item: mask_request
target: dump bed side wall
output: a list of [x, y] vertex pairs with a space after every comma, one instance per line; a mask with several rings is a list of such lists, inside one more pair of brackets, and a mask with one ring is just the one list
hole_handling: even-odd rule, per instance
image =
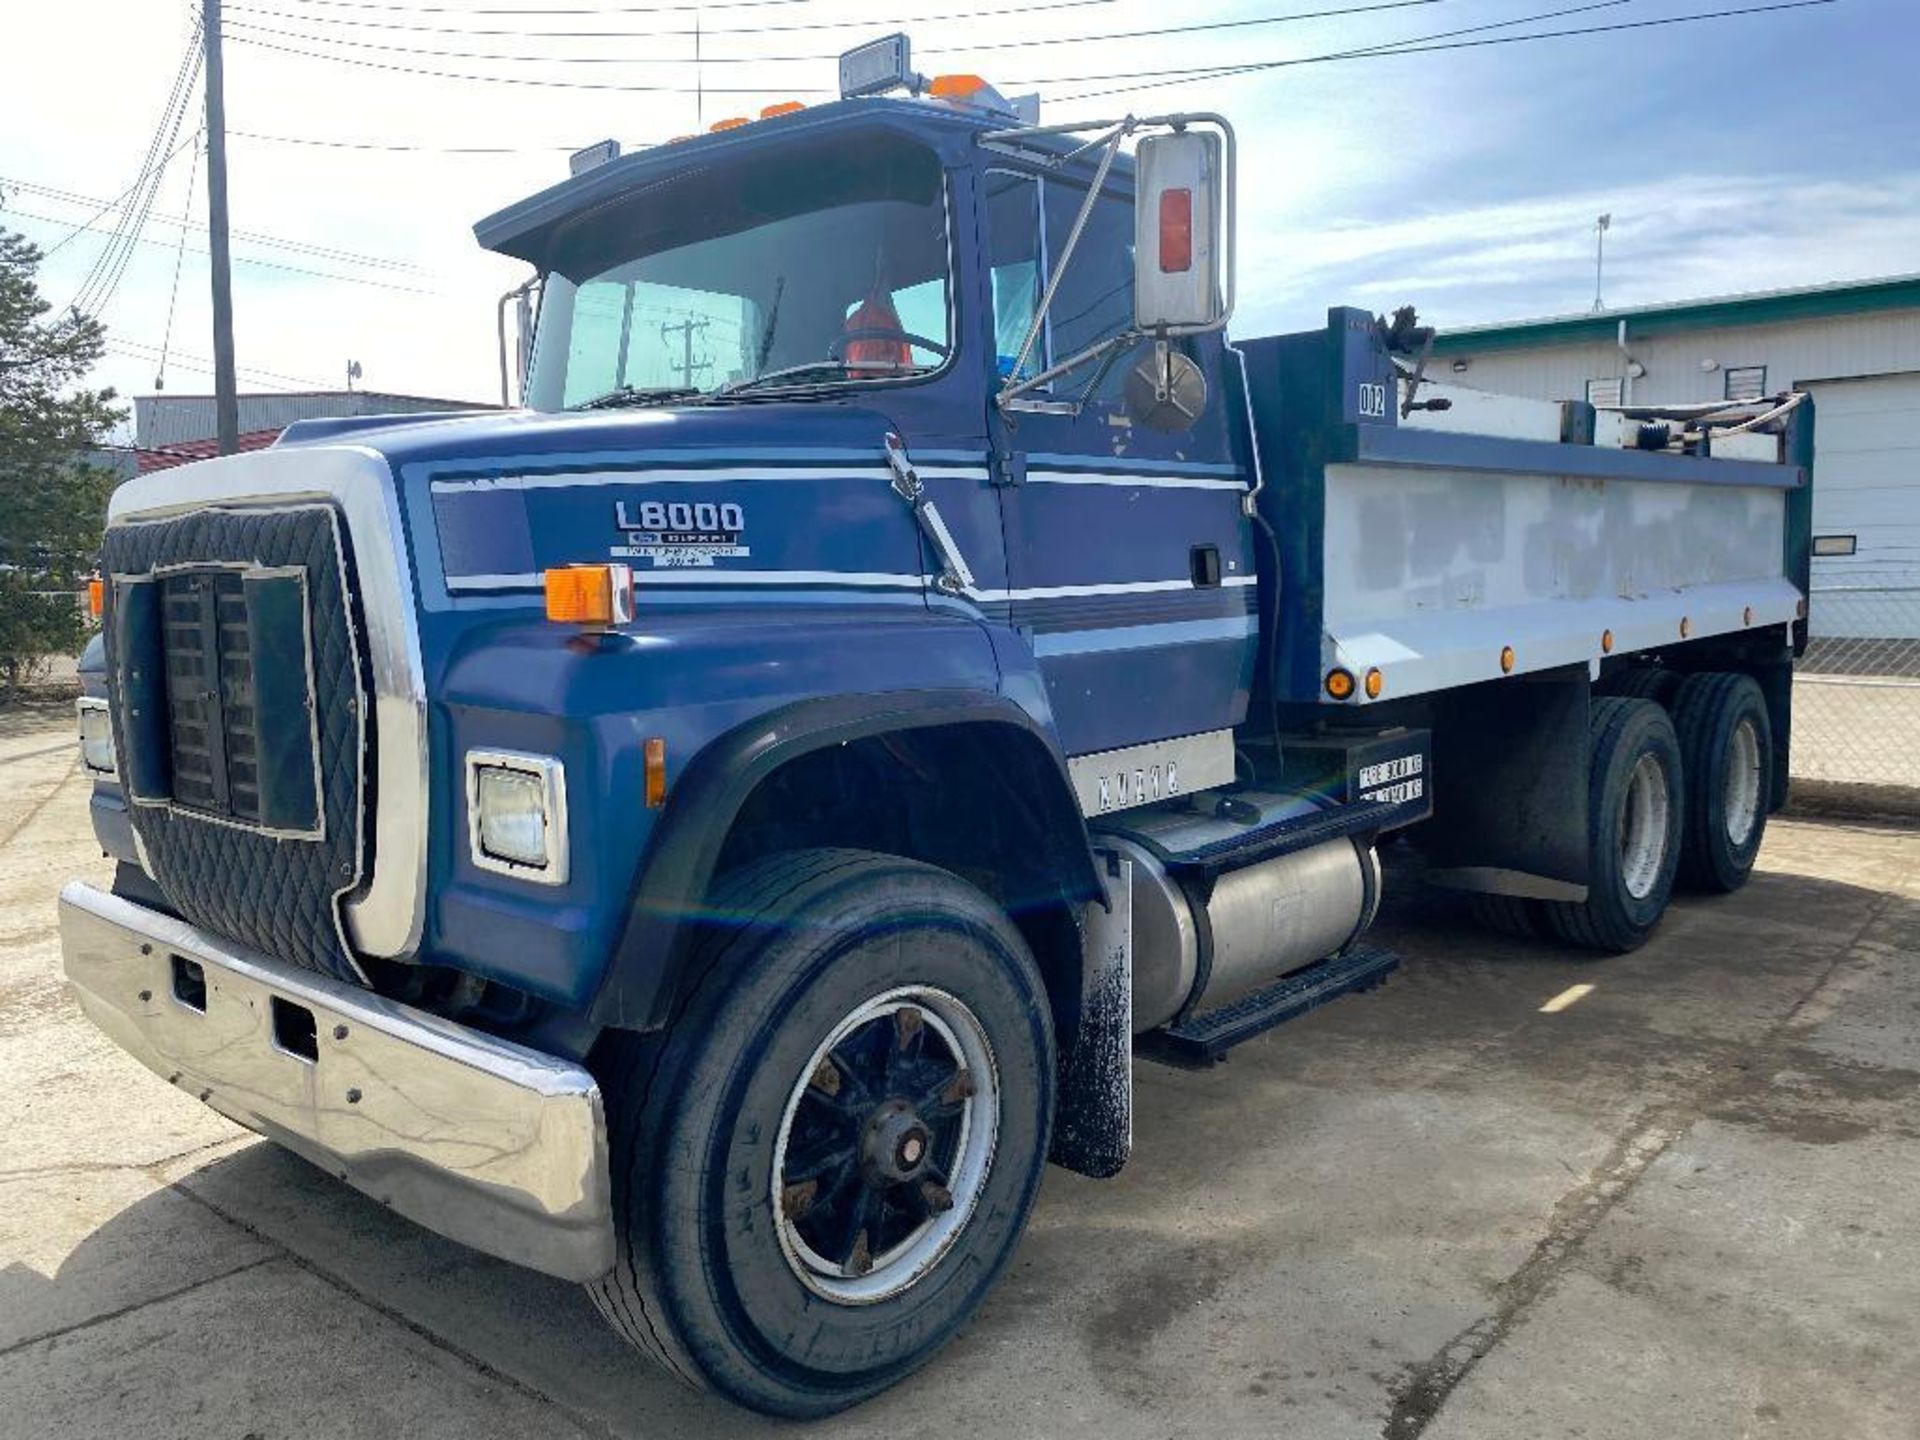
[[[1326, 330], [1246, 343], [1250, 392], [1266, 485], [1261, 510], [1280, 538], [1282, 569], [1279, 632], [1264, 639], [1263, 672], [1281, 702], [1317, 702], [1329, 670], [1381, 671], [1380, 700], [1386, 701], [1698, 639], [1795, 622], [1804, 596], [1809, 474], [1805, 464], [1711, 459], [1400, 425], [1395, 371], [1365, 311], [1337, 309]], [[1371, 702], [1362, 684], [1350, 704]], [[1790, 457], [1805, 447], [1788, 435]]]

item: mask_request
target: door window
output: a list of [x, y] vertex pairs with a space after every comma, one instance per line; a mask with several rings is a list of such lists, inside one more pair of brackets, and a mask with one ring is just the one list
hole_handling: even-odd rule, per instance
[[[1044, 283], [1043, 242], [1041, 228], [1040, 182], [1033, 177], [995, 170], [987, 175], [985, 200], [997, 372], [1003, 378], [1010, 377], [1037, 308]], [[1045, 332], [1036, 341], [1021, 374], [1024, 379], [1044, 369], [1049, 361]]]
[[[1134, 222], [1132, 204], [1109, 192], [1097, 198], [1064, 274], [1048, 316], [1055, 354], [1064, 360], [1126, 329], [1133, 322]], [[1086, 198], [1086, 188], [1052, 180], [1044, 186], [1045, 232], [1053, 241], [1049, 264], [1055, 264]], [[1110, 366], [1094, 399], [1117, 398], [1124, 380], [1119, 365]], [[1079, 373], [1066, 382], [1084, 384], [1089, 375]]]

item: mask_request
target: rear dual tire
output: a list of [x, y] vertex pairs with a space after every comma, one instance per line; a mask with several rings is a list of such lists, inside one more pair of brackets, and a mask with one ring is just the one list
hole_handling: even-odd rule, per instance
[[1589, 893], [1585, 902], [1542, 902], [1539, 910], [1553, 934], [1569, 944], [1620, 954], [1638, 948], [1652, 935], [1671, 897], [1679, 862], [1685, 810], [1684, 768], [1680, 741], [1666, 712], [1651, 700], [1595, 697], [1590, 712], [1588, 794]]
[[1680, 869], [1681, 882], [1693, 889], [1727, 894], [1746, 885], [1761, 847], [1772, 802], [1773, 744], [1767, 705], [1759, 685], [1749, 676], [1732, 673], [1704, 673], [1687, 677], [1677, 688], [1670, 708], [1681, 748], [1687, 796]]
[[615, 1036], [599, 1063], [608, 1104], [619, 1256], [614, 1273], [590, 1288], [604, 1315], [637, 1347], [686, 1381], [768, 1414], [799, 1418], [830, 1414], [890, 1386], [926, 1361], [974, 1311], [1011, 1255], [1034, 1201], [1051, 1133], [1054, 1068], [1049, 998], [1021, 935], [987, 896], [950, 873], [903, 859], [845, 849], [782, 854], [746, 867], [719, 887], [712, 910], [729, 918], [695, 959], [702, 977], [664, 1037]]

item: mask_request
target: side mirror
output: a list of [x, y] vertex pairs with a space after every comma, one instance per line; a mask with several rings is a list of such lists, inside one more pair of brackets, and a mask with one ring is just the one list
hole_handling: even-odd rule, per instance
[[517, 385], [521, 398], [521, 404], [525, 405], [525, 387], [532, 354], [535, 320], [536, 292], [542, 282], [537, 279], [521, 287], [516, 293], [516, 367]]
[[[535, 293], [542, 281], [537, 277], [500, 296], [497, 305], [497, 337], [501, 406], [508, 409], [513, 403], [513, 390], [517, 385], [523, 406], [533, 335]], [[510, 354], [507, 313], [508, 304], [513, 305], [516, 331]]]
[[1221, 328], [1230, 312], [1231, 278], [1223, 274], [1227, 248], [1222, 244], [1222, 221], [1227, 187], [1221, 134], [1187, 129], [1140, 139], [1136, 150], [1135, 325], [1143, 332], [1190, 333]]

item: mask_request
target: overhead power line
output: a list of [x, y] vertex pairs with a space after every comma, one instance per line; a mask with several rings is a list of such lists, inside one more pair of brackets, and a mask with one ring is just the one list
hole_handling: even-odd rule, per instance
[[[1084, 9], [1115, 4], [1118, 0], [1044, 0], [1040, 3], [909, 16], [864, 16], [851, 20], [828, 20], [744, 26], [699, 26], [677, 29], [560, 30], [528, 28], [524, 25], [491, 28], [462, 25], [419, 24], [302, 13], [245, 4], [227, 7], [226, 15], [243, 17], [241, 23], [253, 24], [247, 17], [263, 16], [318, 27], [491, 37], [577, 39], [623, 39], [702, 38], [815, 32], [896, 25], [941, 23], [954, 20]], [[607, 12], [543, 10], [538, 14], [556, 16]], [[480, 15], [499, 13], [481, 9], [461, 10], [447, 13]], [[718, 7], [657, 7], [663, 11]], [[653, 8], [633, 13], [657, 13]]]
[[490, 7], [365, 3], [361, 0], [300, 0], [303, 4], [330, 9], [372, 10], [389, 13], [442, 13], [498, 15], [639, 14], [712, 10], [753, 9], [802, 3], [809, 0], [714, 0], [710, 3], [680, 3], [633, 5], [598, 5], [570, 8], [516, 6]]
[[166, 166], [179, 151], [174, 142], [190, 104], [193, 88], [200, 71], [199, 29], [196, 23], [175, 75], [161, 115], [151, 137], [137, 178], [104, 247], [87, 272], [67, 309], [97, 318], [112, 299], [127, 268], [165, 174]]
[[[101, 203], [98, 209], [84, 221], [70, 228], [66, 235], [42, 251], [42, 260], [48, 259], [82, 234], [89, 233], [92, 224], [119, 207], [132, 196], [140, 182], [136, 181], [110, 200]], [[181, 142], [160, 162], [164, 166], [190, 145], [197, 141], [199, 134], [197, 130]], [[0, 177], [0, 181], [14, 185], [23, 190], [29, 188], [24, 182], [15, 181], [7, 177]]]
[[[371, 287], [395, 292], [429, 296], [446, 296], [446, 291], [389, 282], [369, 276], [315, 270], [252, 256], [234, 255], [233, 263], [312, 278]], [[60, 226], [64, 222], [54, 217], [14, 208], [6, 212], [17, 218]], [[171, 241], [140, 235], [131, 237], [129, 243], [170, 250], [175, 247]], [[185, 252], [208, 258], [209, 251], [188, 245]]]
[[571, 153], [579, 149], [578, 145], [518, 146], [446, 146], [368, 141], [339, 138], [276, 135], [228, 129], [229, 139], [244, 139], [259, 142], [307, 147], [359, 151], [484, 156]]
[[[276, 388], [329, 389], [335, 388], [332, 382], [244, 366], [239, 368], [240, 375], [251, 383], [266, 383]], [[123, 357], [151, 363], [159, 358], [160, 347], [147, 342], [134, 340], [115, 334], [108, 339], [105, 349]], [[210, 358], [173, 350], [168, 362], [190, 371], [209, 375], [214, 372]]]
[[[543, 88], [624, 93], [765, 95], [770, 94], [830, 95], [835, 92], [780, 84], [760, 86], [730, 86], [600, 82], [531, 76], [478, 74], [418, 67], [330, 52], [303, 49], [257, 38], [256, 27], [230, 25], [232, 42], [281, 54], [394, 73], [455, 80]], [[1136, 33], [1159, 37], [1188, 29], [1213, 30], [1240, 24], [1273, 24], [1437, 3], [1441, 0], [1373, 0], [1365, 3], [1237, 21], [1199, 23], [1192, 27], [1162, 27]], [[430, 50], [404, 50], [420, 56], [488, 60], [523, 60], [523, 56]], [[406, 48], [301, 35], [308, 44], [346, 45], [387, 50]], [[609, 63], [608, 57], [545, 57], [556, 63]], [[762, 57], [760, 61], [731, 61], [727, 63], [765, 63], [770, 60], [827, 60], [835, 56]], [[1005, 9], [968, 12], [969, 17], [1010, 12]], [[1064, 0], [1064, 4], [1106, 3], [1102, 0]], [[1014, 6], [1023, 15], [1044, 6]], [[998, 42], [987, 42], [982, 48], [1000, 48]], [[1049, 42], [1007, 42], [1009, 46]], [[893, 21], [865, 21], [868, 25]], [[1076, 38], [1132, 38], [1125, 36]]]
[[[1143, 78], [1166, 84], [1186, 83], [1191, 79], [1226, 77], [1267, 68], [1279, 68], [1398, 53], [1407, 47], [1536, 24], [1628, 5], [1634, 0], [1587, 0], [1580, 4], [1558, 9], [1342, 49], [1280, 60], [1239, 63], [1232, 62], [1175, 69], [1168, 68], [1081, 77], [1084, 83]], [[1129, 92], [1134, 88], [1156, 88], [1147, 86], [1078, 93], [1070, 98], [1082, 99]]]
[[[1303, 65], [1497, 46], [1649, 29], [1814, 8], [1834, 4], [1838, 0], [1784, 0], [1774, 3], [1652, 19], [1472, 40], [1444, 40], [1430, 36], [1325, 54], [1183, 70], [1161, 70], [1078, 77], [1064, 76], [1035, 78], [1012, 83], [1023, 85], [1072, 84], [1084, 81], [1140, 79], [1146, 83], [1065, 94], [1062, 99], [1083, 100], [1210, 79], [1229, 78]], [[1605, 0], [1605, 4], [1584, 6], [1498, 23], [1503, 26], [1532, 23], [1618, 4], [1624, 0]], [[1500, 28], [1496, 24], [1473, 29]]]
[[[1097, 74], [1049, 75], [1008, 80], [1003, 89], [1125, 81], [1142, 82], [1105, 89], [1073, 92], [1057, 98], [1087, 99], [1203, 79], [1224, 78], [1320, 63], [1633, 31], [1707, 21], [1724, 20], [1833, 4], [1836, 0], [1790, 0], [1769, 4], [1484, 40], [1447, 43], [1440, 38], [1541, 21], [1623, 3], [1628, 0], [1605, 0], [1599, 4], [1543, 13], [1477, 27], [1322, 54], [1180, 69], [1165, 68]], [[745, 86], [693, 86], [601, 82], [518, 75], [492, 75], [424, 68], [293, 48], [237, 36], [234, 41], [270, 51], [385, 72], [493, 84], [588, 92], [669, 94], [790, 95], [831, 95], [831, 91], [787, 85]]]
[[[421, 267], [410, 262], [336, 248], [260, 231], [233, 229], [231, 235], [254, 243], [316, 258], [381, 269], [421, 273]], [[100, 209], [79, 228], [84, 229], [116, 207], [120, 200], [101, 202], [96, 197], [1, 175], [0, 180], [24, 193], [64, 203], [83, 205], [100, 204]], [[207, 223], [194, 217], [159, 213], [147, 217], [163, 224], [206, 231]], [[177, 148], [182, 150], [197, 137], [191, 136]]]
[[[665, 65], [683, 69], [690, 65], [749, 65], [828, 62], [838, 59], [839, 52], [738, 56], [703, 56], [531, 55], [523, 52], [452, 50], [330, 36], [259, 26], [244, 22], [228, 22], [230, 35], [264, 35], [303, 42], [430, 58], [530, 64], [610, 66]], [[930, 48], [931, 53], [1000, 51], [1180, 36], [1263, 27], [1434, 5], [1444, 0], [1376, 0], [1372, 3], [1348, 4], [1326, 9], [1080, 35], [971, 42]], [[954, 19], [1008, 13], [1004, 11], [974, 11], [941, 18]], [[629, 37], [638, 40], [659, 38], [657, 33]], [[1041, 7], [1019, 7], [1022, 15]], [[1082, 5], [1090, 0], [1068, 0]]]
[[383, 72], [429, 78], [513, 85], [535, 88], [622, 93], [644, 93], [686, 95], [731, 95], [754, 96], [774, 94], [817, 96], [832, 93], [818, 88], [797, 88], [787, 84], [750, 86], [689, 86], [662, 84], [621, 84], [574, 81], [524, 76], [484, 75], [411, 66], [280, 45], [241, 34], [230, 35], [232, 43], [259, 50]]
[[[174, 270], [156, 380], [156, 388], [163, 388], [168, 348], [170, 344], [185, 250], [186, 225], [181, 225], [178, 230]], [[186, 210], [191, 212], [199, 161], [199, 148], [196, 144], [193, 165], [189, 171]]]

